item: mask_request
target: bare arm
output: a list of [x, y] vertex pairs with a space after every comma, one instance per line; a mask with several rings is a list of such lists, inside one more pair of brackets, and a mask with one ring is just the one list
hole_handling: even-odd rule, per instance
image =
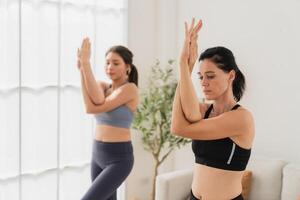
[[90, 114], [94, 114], [102, 112], [106, 112], [112, 110], [133, 100], [138, 99], [138, 91], [136, 86], [132, 83], [128, 83], [118, 88], [105, 98], [104, 103], [100, 105], [96, 105], [92, 102], [87, 93], [83, 73], [81, 70], [81, 82], [82, 92], [86, 109], [86, 112]]
[[172, 109], [171, 129], [171, 133], [176, 135], [180, 135], [181, 127], [182, 126], [186, 127], [187, 126], [191, 124], [185, 117], [185, 116], [182, 109], [180, 94], [180, 88], [179, 90], [180, 84], [179, 82], [176, 89], [176, 90], [174, 99]]
[[90, 47], [91, 45], [88, 38], [85, 38], [82, 43], [81, 49], [79, 50], [78, 51], [78, 58], [80, 62], [82, 69], [83, 74], [87, 93], [93, 103], [97, 105], [103, 104], [105, 99], [104, 88], [100, 85], [102, 84], [98, 84], [93, 74], [90, 63]]
[[172, 134], [188, 138], [199, 140], [210, 140], [219, 139], [223, 138], [236, 136], [244, 134], [250, 134], [254, 132], [254, 122], [251, 113], [245, 109], [241, 109], [233, 111], [226, 112], [216, 117], [201, 120], [197, 122], [193, 123], [188, 122], [185, 118], [183, 112], [181, 108], [180, 99], [180, 93], [177, 87], [176, 93], [174, 99], [172, 113], [171, 130]]
[[87, 114], [91, 108], [95, 106], [95, 105], [90, 98], [90, 97], [87, 92], [87, 90], [85, 84], [84, 75], [82, 71], [82, 69], [80, 69], [81, 85], [82, 93], [85, 106]]
[[187, 23], [185, 23], [185, 39], [182, 51], [180, 62], [180, 98], [183, 112], [187, 120], [191, 122], [195, 122], [201, 120], [202, 116], [201, 112], [199, 108], [199, 104], [197, 96], [190, 76], [194, 65], [198, 55], [197, 50], [198, 49], [197, 44], [197, 35], [202, 26], [202, 21], [200, 20], [194, 28], [194, 21], [195, 23], [194, 17], [190, 28], [187, 27]]

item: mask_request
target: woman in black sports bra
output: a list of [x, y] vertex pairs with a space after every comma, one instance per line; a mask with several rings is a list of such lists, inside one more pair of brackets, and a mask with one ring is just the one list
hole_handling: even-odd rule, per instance
[[201, 20], [195, 25], [194, 18], [189, 28], [185, 22], [185, 38], [180, 61], [180, 80], [176, 92], [173, 104], [171, 133], [181, 136], [192, 139], [192, 149], [195, 155], [195, 164], [191, 194], [190, 200], [195, 200], [199, 199], [204, 200], [242, 200], [243, 198], [241, 194], [242, 190], [241, 179], [250, 157], [252, 144], [254, 137], [254, 121], [251, 113], [245, 108], [238, 104], [243, 94], [245, 87], [245, 79], [238, 67], [231, 51], [224, 47], [215, 47], [205, 50], [200, 56], [199, 61], [201, 61], [198, 73], [200, 80], [200, 84], [206, 100], [212, 101], [212, 104], [199, 103], [190, 76], [196, 60], [198, 56], [197, 49], [197, 41], [198, 33], [203, 25]]

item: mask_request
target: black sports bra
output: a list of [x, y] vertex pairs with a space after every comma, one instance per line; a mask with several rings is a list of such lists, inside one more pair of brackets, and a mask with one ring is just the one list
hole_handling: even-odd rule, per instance
[[[212, 140], [192, 140], [192, 149], [195, 155], [195, 161], [196, 163], [216, 168], [235, 171], [243, 171], [246, 167], [251, 153], [251, 149], [246, 149], [239, 146], [235, 143], [228, 137], [220, 139]], [[212, 110], [213, 106], [212, 104], [208, 109], [205, 114], [204, 119], [207, 119]], [[241, 105], [237, 104], [230, 110], [236, 109]]]

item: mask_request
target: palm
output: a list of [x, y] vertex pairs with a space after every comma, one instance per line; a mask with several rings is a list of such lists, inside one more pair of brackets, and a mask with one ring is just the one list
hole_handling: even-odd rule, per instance
[[89, 38], [85, 38], [82, 43], [81, 48], [79, 51], [78, 58], [81, 64], [84, 63], [86, 63], [90, 61], [91, 50], [89, 49], [91, 49], [91, 45], [89, 41]]
[[195, 25], [195, 19], [193, 18], [192, 22], [189, 28], [188, 29], [188, 25], [185, 21], [185, 38], [181, 56], [181, 65], [189, 68], [190, 73], [193, 69], [193, 68], [198, 56], [198, 48], [197, 43], [198, 33], [200, 30], [202, 26], [202, 20], [198, 20], [200, 21]]

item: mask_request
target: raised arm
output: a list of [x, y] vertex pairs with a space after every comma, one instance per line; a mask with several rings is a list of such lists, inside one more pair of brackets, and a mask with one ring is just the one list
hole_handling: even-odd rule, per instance
[[97, 83], [97, 82], [93, 74], [90, 63], [91, 48], [91, 44], [90, 43], [89, 38], [85, 38], [82, 43], [81, 48], [82, 49], [78, 49], [78, 59], [80, 62], [82, 68], [82, 72], [83, 74], [86, 87], [86, 90], [89, 97], [93, 104], [98, 105], [99, 105], [103, 104], [105, 99], [105, 95], [104, 93], [105, 87], [103, 83]]
[[187, 138], [199, 140], [211, 140], [242, 135], [252, 135], [254, 132], [254, 123], [252, 115], [248, 110], [242, 108], [237, 110], [226, 112], [216, 117], [205, 119], [199, 121], [194, 123], [190, 123], [184, 116], [183, 111], [181, 107], [180, 96], [181, 95], [179, 89], [177, 87], [173, 103], [171, 125], [171, 132], [172, 134]]
[[84, 74], [82, 69], [80, 69], [81, 84], [81, 88], [84, 102], [86, 111], [88, 114], [89, 112], [92, 108], [96, 106], [92, 101], [90, 97], [87, 92], [86, 86], [85, 85]]
[[194, 27], [195, 21], [194, 17], [191, 25], [189, 28], [185, 21], [185, 38], [181, 55], [180, 62], [180, 85], [179, 83], [181, 105], [184, 115], [188, 121], [193, 122], [198, 121], [202, 119], [202, 115], [199, 109], [199, 104], [198, 100], [191, 78], [191, 73], [193, 69], [195, 63], [198, 56], [197, 35], [202, 26], [202, 21], [200, 20]]
[[187, 126], [191, 124], [185, 117], [185, 116], [182, 109], [180, 94], [180, 83], [178, 83], [175, 94], [172, 109], [171, 127], [171, 133], [176, 135], [180, 135], [181, 127], [182, 126], [186, 127]]
[[83, 97], [86, 109], [86, 112], [90, 114], [94, 114], [102, 112], [106, 112], [114, 109], [131, 101], [137, 100], [138, 98], [138, 90], [135, 84], [133, 83], [128, 83], [118, 88], [114, 91], [108, 96], [104, 99], [104, 103], [100, 105], [96, 105], [92, 102], [87, 93], [84, 77], [82, 70], [80, 70], [81, 78], [81, 84]]

